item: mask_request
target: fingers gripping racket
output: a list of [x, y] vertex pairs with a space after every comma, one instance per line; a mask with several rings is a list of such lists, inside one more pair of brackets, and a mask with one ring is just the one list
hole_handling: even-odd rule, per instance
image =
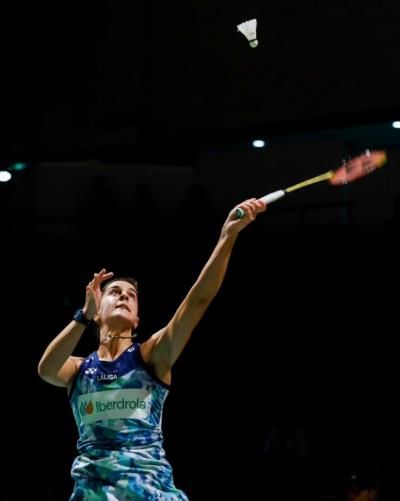
[[[336, 170], [331, 170], [318, 176], [306, 180], [287, 188], [272, 192], [260, 198], [260, 200], [267, 204], [274, 202], [289, 193], [313, 184], [327, 180], [332, 185], [342, 185], [356, 180], [372, 172], [383, 165], [387, 159], [386, 152], [382, 150], [378, 150], [372, 151], [366, 150], [365, 153], [358, 156], [346, 162]], [[240, 207], [236, 209], [236, 216], [239, 220], [244, 217], [245, 213]]]

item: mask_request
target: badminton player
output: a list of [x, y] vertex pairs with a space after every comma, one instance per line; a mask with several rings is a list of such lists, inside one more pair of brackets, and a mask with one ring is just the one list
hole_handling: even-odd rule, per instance
[[[138, 287], [135, 279], [124, 277], [118, 278], [104, 269], [96, 273], [86, 288], [86, 298], [83, 308], [78, 310], [71, 321], [46, 348], [38, 366], [39, 376], [49, 383], [67, 389], [79, 436], [77, 446], [78, 454], [73, 463], [71, 473], [74, 483], [71, 501], [129, 500], [140, 501], [145, 500], [182, 501], [189, 498], [174, 485], [172, 469], [165, 455], [161, 425], [163, 408], [172, 380], [171, 371], [192, 333], [222, 284], [238, 233], [266, 209], [265, 203], [254, 198], [245, 201], [231, 210], [223, 225], [219, 239], [211, 255], [194, 284], [168, 323], [142, 343], [135, 342], [135, 330], [139, 324], [138, 307]], [[85, 358], [71, 355], [86, 329], [95, 326], [98, 331], [99, 340], [98, 349]], [[235, 212], [239, 208], [245, 213], [243, 218], [238, 219]]]

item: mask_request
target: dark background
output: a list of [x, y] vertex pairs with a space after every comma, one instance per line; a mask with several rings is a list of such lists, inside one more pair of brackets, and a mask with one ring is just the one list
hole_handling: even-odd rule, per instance
[[[0, 187], [3, 294], [2, 311], [6, 382], [3, 440], [7, 459], [2, 499], [66, 500], [71, 488], [69, 471], [75, 452], [76, 432], [65, 391], [45, 384], [37, 376], [36, 367], [43, 350], [83, 302], [85, 286], [93, 272], [103, 267], [139, 278], [142, 340], [166, 323], [197, 276], [217, 240], [228, 211], [245, 198], [262, 195], [336, 167], [346, 158], [368, 149], [386, 149], [389, 160], [383, 169], [353, 184], [335, 188], [323, 183], [292, 194], [275, 203], [240, 235], [224, 284], [177, 364], [163, 424], [167, 454], [174, 467], [176, 483], [194, 500], [219, 499], [342, 499], [346, 479], [355, 472], [372, 483], [378, 478], [382, 499], [395, 500], [399, 414], [395, 411], [398, 369], [396, 346], [400, 200], [400, 132], [390, 126], [393, 120], [400, 120], [398, 3], [385, 1], [370, 6], [362, 2], [292, 4], [288, 2], [149, 2], [136, 5], [102, 1], [95, 4], [66, 2], [8, 6], [4, 18], [2, 67], [4, 124], [1, 168], [10, 169], [18, 161], [27, 165]], [[235, 25], [256, 16], [259, 46], [252, 50]], [[83, 355], [96, 348], [94, 340], [86, 336], [76, 352]], [[266, 149], [252, 149], [252, 139], [266, 139]]]

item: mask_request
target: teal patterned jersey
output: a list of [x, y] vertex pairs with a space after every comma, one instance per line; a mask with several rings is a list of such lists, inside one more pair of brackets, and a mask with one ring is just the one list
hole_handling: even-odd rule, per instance
[[186, 501], [188, 497], [174, 486], [171, 466], [165, 456], [161, 426], [163, 406], [168, 393], [168, 387], [151, 374], [143, 361], [140, 352], [140, 345], [136, 343], [128, 348], [114, 361], [100, 361], [96, 351], [83, 361], [70, 392], [70, 400], [79, 434], [77, 447], [79, 455], [73, 463], [71, 473], [75, 483], [70, 501], [157, 501]]

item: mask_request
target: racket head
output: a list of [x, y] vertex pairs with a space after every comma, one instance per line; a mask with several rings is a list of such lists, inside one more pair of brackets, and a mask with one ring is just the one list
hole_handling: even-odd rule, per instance
[[344, 163], [341, 167], [334, 171], [332, 176], [329, 180], [329, 183], [333, 185], [342, 185], [356, 180], [369, 174], [377, 169], [377, 168], [382, 167], [387, 160], [387, 156], [385, 150], [377, 150], [371, 151], [367, 150], [366, 152]]

